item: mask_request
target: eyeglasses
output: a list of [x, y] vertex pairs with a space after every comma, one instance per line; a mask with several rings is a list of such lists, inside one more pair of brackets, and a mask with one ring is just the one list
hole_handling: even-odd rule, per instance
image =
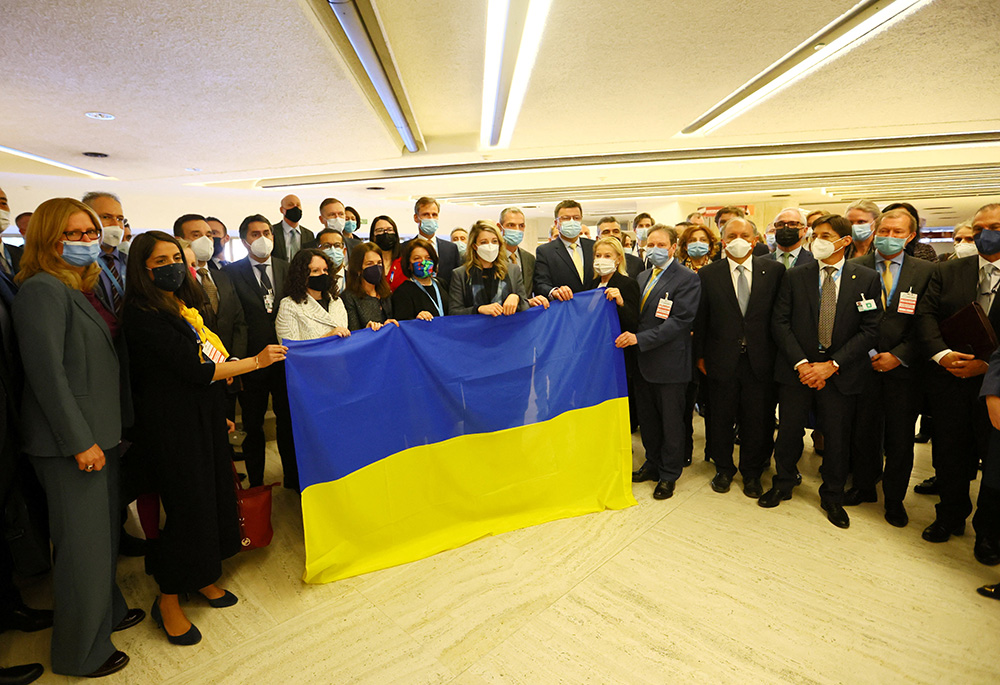
[[396, 230], [391, 227], [380, 227], [373, 230], [373, 235], [394, 234]]
[[64, 237], [68, 240], [72, 242], [80, 241], [85, 234], [90, 240], [95, 240], [101, 237], [101, 232], [95, 229], [90, 229], [85, 231], [77, 230], [63, 232]]
[[773, 224], [776, 229], [787, 228], [791, 228], [800, 229], [805, 225], [800, 222], [794, 221], [780, 221]]

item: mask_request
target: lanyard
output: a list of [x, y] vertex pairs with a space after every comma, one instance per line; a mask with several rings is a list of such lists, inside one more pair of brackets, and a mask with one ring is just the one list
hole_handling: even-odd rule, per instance
[[[431, 284], [433, 286], [436, 299], [436, 306], [439, 316], [444, 316], [443, 308], [443, 304], [438, 285], [432, 277]], [[429, 295], [425, 287], [420, 284], [416, 279], [412, 279], [421, 289], [424, 292]], [[433, 299], [431, 303], [435, 303]]]
[[99, 257], [97, 261], [100, 267], [105, 274], [107, 274], [112, 285], [118, 292], [121, 297], [124, 297], [124, 289], [119, 281], [110, 270], [103, 259]]
[[[900, 268], [893, 280], [893, 286], [891, 292], [885, 294], [884, 275], [884, 271], [887, 267], [883, 259], [882, 267], [883, 266], [882, 282], [881, 286], [883, 292], [886, 296], [886, 302], [888, 307], [888, 303], [892, 302], [893, 298], [897, 291], [899, 283], [899, 272], [901, 272], [901, 263]], [[895, 263], [890, 260], [890, 264]]]

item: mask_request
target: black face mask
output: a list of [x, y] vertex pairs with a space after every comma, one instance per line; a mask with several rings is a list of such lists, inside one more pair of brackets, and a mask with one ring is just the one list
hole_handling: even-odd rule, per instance
[[394, 249], [398, 241], [398, 236], [394, 233], [384, 233], [375, 236], [374, 241], [377, 246], [384, 251], [390, 251]]
[[302, 209], [296, 206], [294, 206], [286, 210], [285, 214], [285, 218], [287, 222], [292, 223], [297, 223], [302, 217]]
[[789, 247], [800, 241], [800, 237], [799, 228], [783, 227], [775, 230], [775, 240], [777, 244], [783, 247]]
[[377, 285], [382, 281], [383, 275], [383, 269], [382, 265], [376, 264], [363, 269], [362, 276], [364, 280], [373, 285]]
[[218, 237], [213, 237], [214, 248], [213, 249], [213, 257], [217, 257], [222, 254], [224, 246], [222, 238]]
[[331, 278], [329, 274], [318, 274], [320, 275], [309, 276], [308, 281], [308, 288], [324, 294], [329, 290], [331, 283]]
[[178, 262], [152, 268], [153, 282], [156, 287], [167, 292], [175, 292], [184, 284], [186, 268], [184, 264]]

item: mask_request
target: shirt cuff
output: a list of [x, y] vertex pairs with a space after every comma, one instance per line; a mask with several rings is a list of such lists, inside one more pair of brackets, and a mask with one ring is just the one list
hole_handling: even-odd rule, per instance
[[799, 366], [803, 364], [808, 363], [808, 359], [804, 358], [796, 363], [793, 367], [794, 370], [797, 370]]
[[948, 354], [949, 354], [953, 351], [949, 349], [946, 349], [932, 356], [932, 360], [936, 363], [940, 364], [941, 359]]

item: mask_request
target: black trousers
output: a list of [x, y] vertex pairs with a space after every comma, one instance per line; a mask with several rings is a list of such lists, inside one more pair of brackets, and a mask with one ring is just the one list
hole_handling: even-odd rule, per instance
[[885, 505], [901, 504], [907, 492], [914, 459], [914, 427], [922, 402], [920, 375], [902, 367], [890, 371], [872, 374], [866, 387], [858, 399], [854, 435], [852, 442], [853, 471], [853, 487], [872, 492], [881, 476]]
[[840, 504], [843, 500], [843, 494], [849, 468], [849, 450], [853, 417], [857, 396], [842, 394], [829, 380], [822, 390], [815, 390], [800, 383], [793, 385], [779, 384], [779, 427], [774, 450], [776, 473], [771, 485], [789, 494], [795, 485], [798, 472], [797, 466], [803, 447], [803, 437], [813, 400], [815, 399], [818, 423], [822, 425], [825, 439], [825, 449], [821, 471], [823, 482], [819, 490], [822, 502], [832, 504]]
[[646, 460], [658, 468], [660, 481], [676, 481], [681, 475], [684, 465], [684, 439], [682, 431], [684, 423], [685, 398], [687, 383], [673, 383], [661, 384], [648, 382], [640, 374], [636, 374], [635, 381], [636, 396], [639, 412], [640, 434], [646, 455]]
[[706, 447], [706, 454], [716, 465], [717, 472], [733, 476], [737, 470], [733, 458], [736, 423], [740, 425], [740, 459], [739, 470], [744, 479], [759, 478], [768, 467], [774, 446], [774, 414], [776, 399], [775, 383], [770, 379], [762, 381], [755, 376], [746, 355], [741, 355], [734, 375], [726, 378], [707, 378], [708, 389], [711, 399], [711, 412], [706, 417], [707, 433], [712, 434], [712, 440]]
[[1000, 539], [1000, 431], [991, 428], [988, 452], [983, 464], [983, 471], [973, 524], [977, 536], [984, 536], [995, 540]]
[[950, 527], [955, 527], [964, 522], [972, 511], [969, 482], [976, 477], [979, 459], [986, 459], [991, 428], [985, 404], [978, 396], [983, 376], [963, 379], [955, 377], [938, 366], [931, 371], [928, 380], [931, 392], [933, 422], [932, 453], [941, 501], [936, 505], [937, 520]]
[[298, 489], [299, 485], [285, 375], [284, 362], [280, 362], [243, 376], [243, 389], [239, 395], [243, 426], [247, 435], [243, 444], [243, 454], [251, 487], [263, 484], [265, 453], [264, 421], [269, 397], [275, 415], [277, 444], [283, 470], [285, 487]]

